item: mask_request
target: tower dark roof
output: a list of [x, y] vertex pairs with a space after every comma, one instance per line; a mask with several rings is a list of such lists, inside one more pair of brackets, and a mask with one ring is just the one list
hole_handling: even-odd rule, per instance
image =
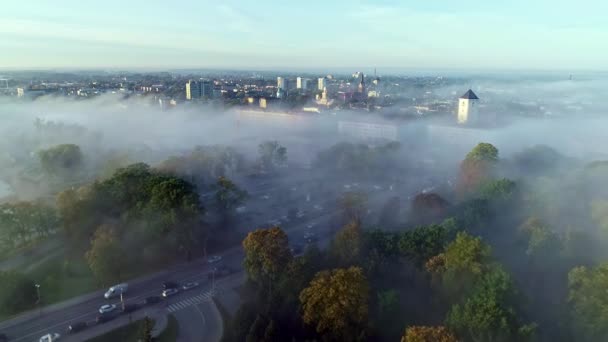
[[465, 93], [465, 94], [460, 97], [460, 99], [479, 99], [475, 93], [470, 89]]

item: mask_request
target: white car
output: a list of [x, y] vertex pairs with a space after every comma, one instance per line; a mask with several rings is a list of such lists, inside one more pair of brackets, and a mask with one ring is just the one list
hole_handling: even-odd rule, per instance
[[222, 260], [222, 258], [221, 256], [213, 255], [215, 256], [210, 256], [207, 261], [208, 263], [213, 264], [211, 263], [216, 263]]
[[182, 286], [182, 290], [188, 290], [199, 286], [199, 283], [197, 282], [191, 282], [187, 283]]
[[269, 200], [270, 198], [270, 196], [268, 195], [264, 195], [260, 197], [265, 200]]
[[100, 314], [110, 313], [116, 309], [116, 305], [114, 304], [105, 304], [107, 305], [102, 305], [98, 310]]
[[49, 334], [42, 336], [39, 340], [39, 342], [51, 342], [59, 340], [61, 336], [59, 333], [49, 333]]

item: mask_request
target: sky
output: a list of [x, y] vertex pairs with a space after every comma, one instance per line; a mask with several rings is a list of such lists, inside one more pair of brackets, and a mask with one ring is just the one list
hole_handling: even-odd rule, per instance
[[223, 0], [219, 1], [199, 0], [110, 0], [96, 1], [74, 0], [29, 0], [25, 1], [3, 1], [0, 5], [0, 68], [18, 69], [57, 68], [140, 68], [158, 69], [225, 68], [275, 70], [287, 68], [306, 69], [361, 67], [420, 69], [500, 70], [608, 70], [608, 2], [603, 0], [511, 0], [507, 1], [439, 0], [416, 1], [310, 0]]

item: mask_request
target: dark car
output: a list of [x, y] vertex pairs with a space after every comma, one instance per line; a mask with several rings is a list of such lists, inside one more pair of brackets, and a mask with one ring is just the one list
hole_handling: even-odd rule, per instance
[[87, 323], [85, 322], [76, 322], [78, 323], [71, 324], [68, 328], [68, 333], [75, 333], [80, 331], [86, 328], [87, 327]]
[[170, 289], [174, 289], [179, 288], [179, 284], [169, 281], [167, 281], [163, 283], [163, 289], [165, 290]]
[[147, 305], [159, 303], [161, 301], [161, 297], [157, 296], [153, 296], [145, 298], [144, 303], [145, 304]]
[[8, 342], [8, 338], [7, 335], [0, 333], [0, 342]]
[[212, 273], [208, 273], [208, 279], [212, 279], [213, 277], [218, 278], [229, 275], [234, 272], [233, 271], [233, 270], [227, 266], [220, 266], [212, 269]]
[[133, 303], [134, 304], [125, 304], [123, 308], [122, 307], [122, 312], [125, 313], [129, 313], [134, 311], [138, 309], [138, 305]]
[[106, 313], [104, 314], [99, 314], [96, 319], [96, 323], [99, 324], [101, 324], [111, 320], [115, 317], [112, 313]]

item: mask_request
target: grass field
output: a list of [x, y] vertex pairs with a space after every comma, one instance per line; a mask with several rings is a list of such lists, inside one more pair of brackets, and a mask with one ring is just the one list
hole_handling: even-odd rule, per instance
[[[107, 342], [138, 341], [139, 338], [143, 329], [143, 320], [139, 320], [109, 332], [105, 334], [86, 341], [88, 342]], [[153, 341], [158, 342], [176, 342], [179, 326], [177, 320], [173, 315], [169, 315], [166, 329]]]

